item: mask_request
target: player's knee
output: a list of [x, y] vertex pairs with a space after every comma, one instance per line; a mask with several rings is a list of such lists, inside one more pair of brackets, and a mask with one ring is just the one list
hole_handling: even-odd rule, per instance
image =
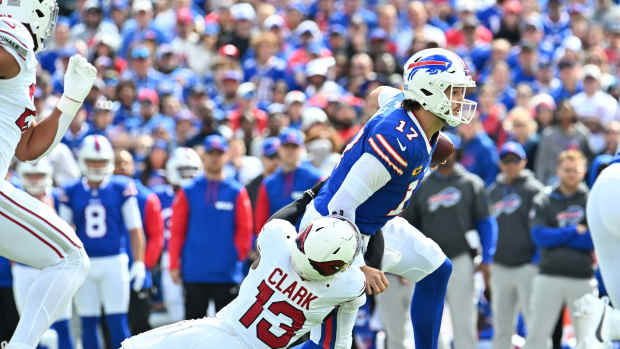
[[66, 263], [68, 267], [75, 271], [75, 278], [81, 280], [80, 283], [86, 278], [90, 269], [90, 260], [84, 249], [80, 248], [73, 251], [64, 259], [66, 259], [65, 263]]
[[451, 261], [447, 256], [441, 266], [435, 270], [432, 274], [436, 275], [436, 278], [447, 284], [450, 278], [452, 272], [453, 266]]

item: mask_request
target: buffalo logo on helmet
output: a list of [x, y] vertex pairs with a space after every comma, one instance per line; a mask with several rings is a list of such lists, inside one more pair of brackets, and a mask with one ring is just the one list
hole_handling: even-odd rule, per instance
[[407, 66], [407, 69], [411, 69], [408, 76], [409, 81], [420, 70], [425, 70], [428, 74], [433, 75], [437, 74], [441, 72], [446, 72], [452, 65], [452, 61], [446, 57], [442, 55], [431, 55], [420, 60], [412, 63]]

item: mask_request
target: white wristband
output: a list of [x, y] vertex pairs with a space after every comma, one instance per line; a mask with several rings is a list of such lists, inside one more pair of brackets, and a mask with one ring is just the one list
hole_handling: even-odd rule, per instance
[[82, 105], [82, 102], [78, 102], [75, 100], [65, 96], [63, 94], [57, 103], [56, 107], [64, 114], [72, 116], [72, 117], [76, 115], [77, 111], [79, 110]]

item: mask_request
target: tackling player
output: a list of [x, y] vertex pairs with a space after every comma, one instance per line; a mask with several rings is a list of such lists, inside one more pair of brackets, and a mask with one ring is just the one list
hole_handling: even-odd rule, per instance
[[349, 268], [360, 248], [360, 233], [354, 225], [343, 217], [330, 216], [320, 218], [309, 223], [306, 229], [298, 235], [293, 225], [285, 220], [275, 219], [266, 224], [257, 239], [257, 248], [260, 255], [241, 285], [238, 297], [217, 313], [216, 318], [205, 318], [198, 320], [184, 321], [150, 331], [124, 341], [122, 347], [126, 349], [211, 348], [244, 349], [268, 349], [287, 348], [331, 314], [331, 321], [338, 322], [338, 331], [328, 332], [331, 348], [350, 349], [352, 344], [352, 331], [358, 308], [365, 303], [364, 288], [364, 276], [359, 268]]
[[[594, 171], [601, 174], [596, 178], [589, 194], [586, 207], [586, 215], [592, 240], [606, 289], [613, 305], [617, 307], [620, 303], [620, 274], [617, 269], [618, 261], [618, 251], [620, 251], [620, 217], [616, 203], [620, 194], [620, 152], [613, 158], [605, 168]], [[620, 310], [610, 307], [607, 303], [591, 294], [587, 294], [575, 302], [576, 311], [574, 317], [576, 330], [582, 334], [583, 341], [578, 343], [577, 349], [600, 349], [607, 348], [612, 340], [620, 340]]]
[[[110, 333], [112, 347], [118, 348], [122, 340], [130, 336], [127, 320], [130, 293], [130, 281], [133, 280], [133, 290], [138, 291], [142, 288], [146, 273], [144, 261], [145, 241], [140, 212], [138, 205], [136, 188], [132, 179], [121, 176], [113, 176], [114, 164], [114, 154], [111, 144], [104, 136], [92, 135], [85, 138], [78, 153], [78, 162], [84, 178], [64, 187], [60, 197], [60, 214], [66, 221], [74, 224], [88, 254], [91, 258], [92, 268], [86, 280], [77, 293], [75, 299], [76, 309], [82, 320], [82, 342], [85, 349], [99, 348], [97, 327], [102, 305], [104, 310]], [[126, 248], [130, 244], [134, 261], [129, 271]], [[130, 243], [126, 243], [129, 234]]]
[[[447, 50], [438, 48], [419, 51], [408, 60], [404, 67], [404, 91], [372, 92], [370, 99], [378, 98], [380, 109], [346, 147], [341, 160], [315, 199], [308, 206], [300, 226], [304, 227], [314, 218], [336, 212], [356, 222], [364, 237], [364, 250], [371, 236], [380, 231], [387, 221], [400, 214], [408, 205], [410, 199], [429, 166], [440, 129], [446, 125], [453, 126], [470, 122], [474, 117], [477, 104], [465, 98], [468, 89], [476, 86], [466, 65], [459, 56]], [[380, 261], [385, 247], [400, 253], [399, 261], [392, 270], [383, 269], [417, 282], [411, 308], [411, 314], [417, 348], [436, 348], [446, 290], [452, 267], [449, 259], [439, 250], [417, 248], [426, 244], [412, 233], [406, 241], [390, 240], [375, 239], [368, 252]], [[362, 267], [367, 279], [367, 292], [380, 294], [387, 286], [387, 281], [381, 271], [365, 265], [359, 256], [355, 264]], [[394, 243], [391, 247], [387, 242]]]
[[[33, 100], [35, 88], [37, 62], [35, 54], [43, 50], [45, 42], [54, 32], [58, 10], [55, 0], [33, 1], [0, 1], [0, 109], [2, 113], [0, 120], [0, 145], [0, 178], [5, 178], [11, 160], [15, 155], [21, 161], [37, 160], [51, 152], [62, 138], [85, 98], [90, 91], [96, 77], [96, 69], [78, 54], [70, 58], [64, 78], [64, 92], [50, 116], [41, 122], [35, 121], [37, 114]], [[57, 216], [54, 210], [3, 180], [0, 185], [0, 256], [43, 270], [31, 285], [18, 325], [6, 349], [32, 349], [36, 346], [41, 336], [66, 308], [88, 273], [89, 261], [81, 243], [69, 225]]]

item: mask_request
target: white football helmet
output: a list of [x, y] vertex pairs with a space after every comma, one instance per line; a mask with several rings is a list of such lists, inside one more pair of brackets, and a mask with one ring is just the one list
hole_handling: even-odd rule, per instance
[[196, 177], [202, 173], [203, 165], [199, 155], [192, 148], [184, 147], [179, 147], [174, 152], [166, 164], [166, 176], [169, 183], [175, 186], [182, 186], [187, 185]]
[[[403, 78], [404, 82], [404, 94], [406, 98], [417, 101], [426, 110], [443, 119], [449, 126], [456, 126], [469, 123], [474, 117], [477, 106], [476, 102], [465, 99], [467, 88], [475, 88], [476, 84], [466, 64], [457, 54], [442, 48], [432, 48], [419, 51], [410, 58], [404, 66]], [[455, 94], [463, 94], [458, 96]]]
[[319, 281], [330, 279], [336, 274], [346, 269], [353, 261], [361, 246], [361, 236], [357, 227], [344, 217], [332, 215], [314, 220], [296, 237], [296, 244], [292, 244], [292, 261], [294, 268], [299, 275], [306, 280]]
[[[99, 135], [92, 135], [85, 137], [78, 152], [78, 161], [81, 172], [89, 181], [96, 182], [100, 182], [113, 173], [114, 169], [114, 152], [112, 146], [106, 137]], [[101, 168], [96, 168], [87, 166], [86, 160], [106, 160], [107, 164]]]
[[55, 0], [5, 0], [0, 2], [0, 16], [9, 16], [19, 21], [29, 28], [33, 36], [35, 46], [33, 50], [37, 53], [43, 50], [46, 42], [53, 35], [58, 15], [58, 6]]
[[[25, 191], [32, 195], [39, 195], [48, 191], [52, 188], [53, 184], [52, 174], [53, 176], [53, 169], [48, 159], [44, 158], [35, 163], [29, 162], [20, 162], [17, 166], [16, 170], [20, 180], [21, 184]], [[30, 178], [34, 175], [43, 175], [43, 178]]]

